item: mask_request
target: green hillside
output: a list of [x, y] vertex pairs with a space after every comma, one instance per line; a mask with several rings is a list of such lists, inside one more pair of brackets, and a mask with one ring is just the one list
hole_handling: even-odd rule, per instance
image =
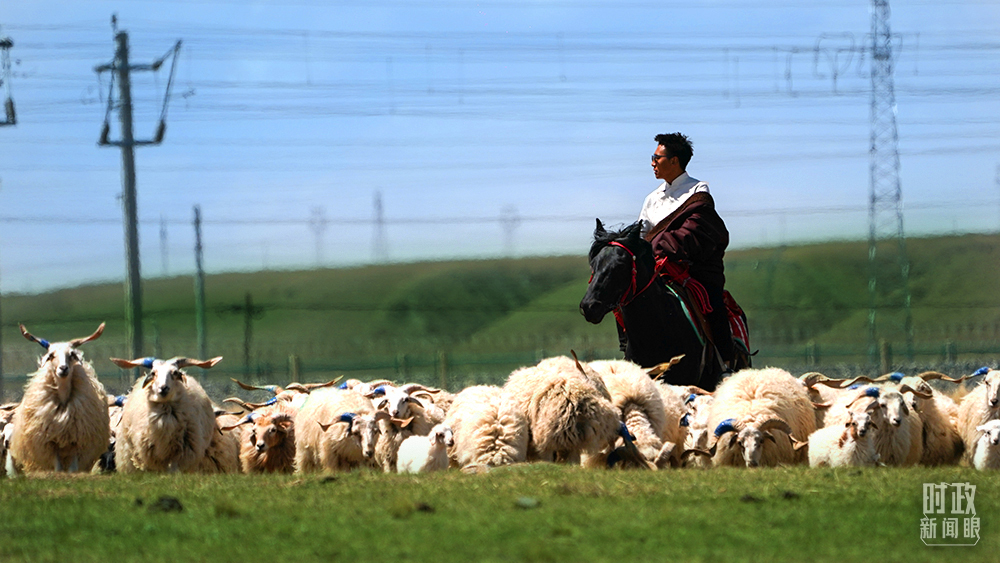
[[[547, 355], [567, 353], [572, 349], [587, 358], [616, 356], [617, 340], [611, 318], [596, 327], [585, 322], [577, 309], [590, 272], [584, 255], [576, 256], [499, 260], [430, 262], [338, 269], [217, 274], [206, 277], [207, 330], [210, 355], [226, 355], [216, 374], [281, 381], [293, 376], [310, 381], [343, 373], [410, 378], [455, 386], [502, 378], [509, 370]], [[727, 256], [727, 286], [748, 313], [757, 365], [782, 365], [790, 368], [866, 363], [868, 338], [868, 255], [866, 242], [835, 242], [800, 246], [732, 251]], [[900, 293], [889, 291], [895, 283], [886, 275], [878, 301], [879, 334], [889, 342], [894, 363], [986, 362], [1000, 354], [1000, 236], [965, 235], [908, 240], [915, 359], [908, 359]], [[89, 334], [102, 321], [109, 323], [103, 337], [84, 348], [102, 377], [114, 380], [120, 373], [105, 358], [126, 355], [123, 286], [115, 283], [66, 289], [41, 295], [7, 295], [2, 298], [3, 364], [9, 395], [33, 367], [40, 348], [18, 335], [18, 321], [38, 336], [56, 341]], [[147, 352], [161, 357], [198, 354], [192, 278], [148, 279], [144, 284], [144, 327]], [[248, 295], [253, 307], [248, 326], [246, 310]], [[249, 325], [249, 358], [245, 356]]]

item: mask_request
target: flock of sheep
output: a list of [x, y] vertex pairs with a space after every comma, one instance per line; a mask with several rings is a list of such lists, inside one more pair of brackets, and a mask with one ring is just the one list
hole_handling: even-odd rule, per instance
[[[984, 369], [957, 380], [932, 371], [908, 378], [896, 373], [876, 379], [832, 380], [814, 372], [797, 378], [779, 368], [747, 369], [727, 377], [712, 394], [695, 387], [669, 385], [655, 380], [669, 365], [647, 370], [626, 361], [579, 362], [575, 357], [553, 357], [512, 372], [503, 386], [475, 385], [455, 394], [417, 384], [351, 381], [243, 388], [265, 390], [274, 396], [260, 405], [229, 397], [229, 410], [213, 402], [196, 379], [183, 372], [185, 367], [211, 368], [222, 359], [111, 359], [118, 367], [146, 369], [126, 397], [108, 396], [79, 347], [102, 334], [103, 323], [91, 336], [52, 344], [20, 328], [24, 336], [46, 348], [19, 404], [0, 405], [1, 454], [8, 476], [56, 471], [185, 472], [297, 472], [338, 471], [369, 467], [389, 472], [425, 472], [455, 468], [470, 472], [532, 461], [564, 462], [591, 467], [634, 467], [654, 470], [672, 467], [744, 466], [749, 467], [801, 464], [815, 466], [936, 465], [963, 463], [981, 469], [1000, 469], [1000, 371]], [[980, 375], [982, 382], [958, 401], [927, 383], [938, 379], [958, 384]]]

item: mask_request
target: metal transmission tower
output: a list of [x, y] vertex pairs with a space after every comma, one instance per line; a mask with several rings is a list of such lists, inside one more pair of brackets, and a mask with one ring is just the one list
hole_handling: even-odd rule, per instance
[[[121, 148], [123, 169], [122, 178], [123, 186], [122, 199], [125, 228], [127, 267], [125, 285], [127, 332], [127, 346], [133, 358], [143, 357], [142, 305], [137, 216], [136, 183], [134, 151], [135, 146], [157, 145], [162, 142], [165, 132], [165, 120], [180, 41], [163, 57], [151, 64], [134, 65], [129, 63], [128, 34], [118, 30], [116, 17], [112, 15], [112, 26], [115, 33], [116, 49], [115, 58], [112, 62], [95, 67], [96, 73], [110, 72], [111, 76], [106, 115], [98, 144], [102, 146], [116, 146]], [[167, 83], [158, 128], [153, 140], [135, 140], [133, 133], [133, 124], [130, 71], [158, 71], [167, 58], [172, 56], [170, 77]], [[110, 128], [110, 113], [118, 106], [121, 129], [121, 140], [109, 141]], [[113, 91], [117, 81], [118, 89], [117, 103]]]
[[381, 192], [376, 191], [374, 195], [374, 222], [375, 230], [373, 242], [373, 258], [376, 263], [385, 263], [388, 259], [388, 251], [385, 233], [385, 224]]
[[[889, 24], [889, 0], [872, 0], [871, 95], [869, 234], [869, 360], [874, 366], [880, 362], [880, 342], [901, 337], [905, 338], [907, 359], [912, 359], [914, 354], [913, 335], [909, 282], [909, 269], [903, 224], [902, 195], [899, 173], [900, 168], [893, 71], [892, 37]], [[887, 356], [882, 356], [882, 364], [888, 363]], [[881, 313], [881, 324], [876, 322]]]
[[5, 99], [4, 104], [4, 120], [0, 122], [0, 126], [11, 125], [16, 125], [16, 120], [15, 109], [11, 91], [11, 65], [9, 51], [13, 46], [13, 41], [8, 37], [0, 37], [0, 85], [4, 86]]

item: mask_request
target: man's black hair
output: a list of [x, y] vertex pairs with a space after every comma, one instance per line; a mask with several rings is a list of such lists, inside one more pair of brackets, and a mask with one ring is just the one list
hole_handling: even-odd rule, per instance
[[664, 146], [667, 157], [678, 157], [681, 169], [686, 171], [686, 167], [693, 155], [693, 147], [689, 138], [681, 133], [677, 132], [676, 133], [656, 135], [654, 139], [658, 145]]

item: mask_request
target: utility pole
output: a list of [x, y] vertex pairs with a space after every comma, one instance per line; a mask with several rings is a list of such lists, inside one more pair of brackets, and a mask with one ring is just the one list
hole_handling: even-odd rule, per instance
[[[892, 37], [889, 24], [889, 0], [872, 0], [871, 82], [872, 86], [870, 117], [869, 276], [869, 347], [868, 354], [871, 365], [879, 365], [881, 341], [887, 341], [886, 335], [880, 331], [877, 321], [879, 308], [895, 313], [896, 323], [883, 323], [882, 328], [887, 324], [900, 329], [905, 340], [907, 358], [912, 360], [914, 355], [913, 332], [909, 283], [909, 264], [906, 251], [902, 207], [902, 193], [899, 173], [898, 134], [896, 120], [896, 105], [894, 91]], [[883, 299], [899, 294], [903, 303], [896, 304], [882, 303]], [[889, 271], [897, 267], [900, 277], [889, 276]], [[896, 266], [892, 265], [893, 245], [895, 249]], [[901, 311], [902, 323], [897, 321]], [[900, 331], [893, 331], [897, 337]]]
[[[4, 87], [6, 96], [4, 104], [5, 110], [5, 120], [0, 122], [0, 126], [9, 125], [14, 125], [16, 122], [13, 100], [11, 94], [10, 80], [11, 76], [11, 67], [9, 53], [9, 49], [13, 47], [13, 41], [7, 37], [0, 37], [0, 82]], [[2, 314], [0, 314], [0, 403], [4, 402], [4, 381], [3, 358], [2, 335]], [[0, 296], [0, 301], [2, 301], [2, 296]]]
[[196, 271], [194, 283], [195, 295], [196, 319], [198, 347], [200, 360], [208, 358], [205, 306], [204, 273], [203, 266], [203, 254], [200, 206], [195, 205], [194, 210], [195, 250]]
[[515, 232], [520, 225], [521, 219], [518, 213], [517, 207], [513, 205], [508, 205], [502, 209], [500, 221], [504, 232], [504, 243], [503, 252], [505, 257], [509, 258], [513, 256], [514, 252], [514, 240]]
[[13, 46], [13, 41], [8, 37], [0, 37], [0, 82], [4, 87], [5, 97], [4, 106], [5, 120], [0, 122], [0, 126], [16, 125], [16, 117], [14, 104], [11, 92], [11, 67], [9, 51]]
[[316, 249], [316, 268], [322, 267], [323, 262], [323, 235], [328, 225], [328, 220], [326, 219], [324, 207], [316, 206], [311, 209], [311, 216], [309, 220], [309, 224], [314, 233]]
[[168, 271], [169, 259], [168, 255], [169, 251], [168, 246], [168, 235], [166, 219], [161, 213], [160, 220], [160, 225], [159, 236], [161, 260], [161, 276], [165, 278], [168, 276]]
[[381, 192], [376, 191], [374, 195], [374, 219], [375, 229], [373, 247], [373, 254], [374, 262], [379, 263], [383, 263], [387, 261], [388, 257], [388, 252], [385, 234], [385, 224]]
[[[110, 72], [112, 77], [107, 110], [99, 142], [99, 146], [119, 146], [122, 152], [122, 202], [125, 227], [126, 259], [127, 264], [125, 286], [127, 346], [133, 358], [143, 357], [142, 299], [138, 231], [135, 161], [134, 150], [136, 146], [157, 145], [162, 142], [165, 131], [166, 110], [180, 41], [162, 58], [150, 65], [130, 65], [129, 60], [128, 34], [118, 30], [116, 16], [112, 16], [112, 24], [115, 35], [116, 48], [115, 59], [110, 63], [94, 67], [97, 73]], [[157, 71], [172, 52], [174, 61], [171, 65], [170, 79], [167, 84], [159, 125], [154, 140], [138, 140], [134, 139], [130, 71]], [[110, 142], [110, 113], [115, 106], [112, 93], [116, 80], [118, 85], [118, 107], [121, 129], [121, 140]]]

